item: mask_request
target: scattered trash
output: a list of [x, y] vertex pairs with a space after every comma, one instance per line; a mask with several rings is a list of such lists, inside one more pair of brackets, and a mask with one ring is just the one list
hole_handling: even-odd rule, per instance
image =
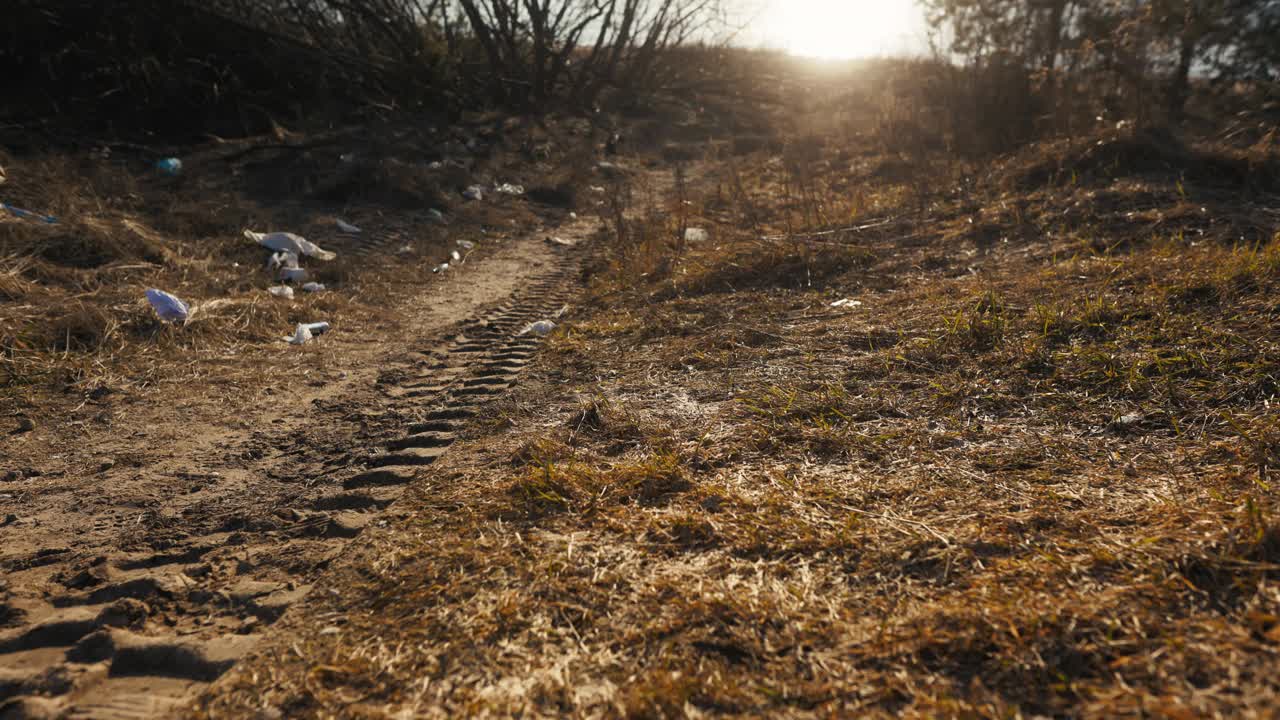
[[285, 282], [295, 283], [301, 283], [305, 281], [309, 275], [307, 270], [295, 267], [293, 268], [285, 267], [280, 270], [279, 275], [279, 279]]
[[428, 169], [435, 170], [442, 169], [444, 164], [440, 161], [433, 161], [428, 164]]
[[1107, 429], [1117, 432], [1123, 432], [1137, 428], [1145, 419], [1144, 415], [1140, 413], [1129, 413], [1114, 419], [1107, 425]]
[[709, 234], [708, 231], [702, 228], [692, 228], [692, 227], [685, 230], [684, 237], [685, 242], [696, 243], [706, 242], [709, 238]]
[[267, 270], [273, 272], [280, 268], [295, 269], [299, 267], [298, 260], [298, 256], [294, 253], [283, 251], [272, 254], [267, 263]]
[[546, 241], [552, 244], [568, 247], [572, 247], [576, 245], [577, 241], [575, 240], [567, 239], [556, 236], [548, 236]]
[[570, 211], [568, 215], [570, 219], [575, 219], [575, 221], [578, 217], [577, 213], [573, 211]]
[[475, 243], [468, 240], [460, 239], [456, 241], [457, 245], [466, 251], [470, 251], [475, 247]]
[[595, 193], [601, 193], [601, 194], [606, 192], [605, 188], [601, 186], [589, 186], [590, 190]]
[[517, 335], [523, 335], [531, 333], [541, 336], [545, 336], [556, 328], [556, 323], [549, 320], [540, 320], [526, 325]]
[[293, 233], [281, 232], [260, 233], [245, 229], [244, 236], [272, 250], [290, 252], [296, 255], [305, 255], [326, 261], [336, 259], [336, 253], [324, 250], [317, 245]]
[[501, 193], [513, 195], [523, 195], [525, 192], [524, 186], [507, 183], [503, 183], [503, 184], [495, 186], [495, 191]]
[[173, 176], [177, 175], [183, 170], [183, 164], [181, 160], [175, 157], [168, 157], [157, 161], [155, 165], [156, 169], [163, 174]]
[[292, 336], [288, 336], [283, 339], [287, 342], [296, 345], [301, 345], [328, 331], [330, 327], [329, 323], [325, 322], [318, 322], [314, 323], [299, 323], [296, 327], [295, 332]]
[[432, 208], [427, 211], [427, 213], [430, 219], [440, 225], [448, 225], [448, 221], [444, 214], [439, 209]]
[[469, 200], [478, 201], [483, 200], [483, 191], [481, 187], [477, 185], [473, 185], [466, 188], [462, 193], [463, 197]]
[[432, 273], [438, 273], [443, 272], [448, 270], [450, 266], [449, 263], [442, 263], [434, 268], [433, 269]]
[[406, 244], [397, 249], [397, 253], [403, 255], [412, 253], [413, 249], [412, 245]]
[[268, 288], [268, 292], [273, 296], [286, 299], [293, 299], [294, 295], [294, 291], [292, 287], [286, 286], [273, 286]]
[[0, 209], [3, 209], [20, 218], [33, 220], [50, 224], [57, 224], [56, 217], [43, 215], [32, 211], [19, 208], [4, 203], [0, 203]]
[[829, 305], [832, 307], [857, 307], [863, 304], [861, 301], [853, 299], [845, 298], [834, 301]]
[[336, 219], [336, 224], [341, 232], [352, 234], [358, 234], [362, 232], [360, 228], [341, 219]]
[[145, 294], [147, 299], [159, 318], [164, 321], [171, 322], [184, 322], [188, 319], [190, 312], [188, 305], [173, 295], [157, 289], [146, 289]]
[[326, 286], [324, 284], [316, 282], [308, 282], [302, 285], [302, 290], [309, 293], [320, 292], [326, 290]]
[[450, 253], [451, 258], [455, 263], [461, 261], [461, 254], [455, 250]]

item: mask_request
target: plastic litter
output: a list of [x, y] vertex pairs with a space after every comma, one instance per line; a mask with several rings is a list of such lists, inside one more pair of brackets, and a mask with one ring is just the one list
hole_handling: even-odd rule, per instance
[[432, 208], [427, 211], [428, 217], [434, 222], [441, 225], [448, 225], [448, 221], [444, 214], [439, 209]]
[[43, 215], [32, 211], [19, 208], [4, 203], [0, 203], [0, 208], [5, 210], [17, 217], [32, 220], [49, 224], [55, 224], [58, 222], [56, 217]]
[[550, 320], [539, 320], [525, 326], [517, 335], [523, 335], [531, 333], [540, 336], [545, 336], [556, 328], [556, 323]]
[[477, 185], [472, 185], [465, 189], [462, 194], [464, 198], [474, 201], [479, 201], [483, 199], [483, 189]]
[[413, 246], [407, 244], [400, 247], [397, 251], [397, 253], [402, 255], [411, 254], [413, 251]]
[[546, 239], [549, 243], [566, 247], [572, 247], [576, 245], [578, 241], [554, 236], [550, 236]]
[[601, 186], [589, 186], [589, 189], [593, 192], [602, 194], [606, 192], [605, 188]]
[[438, 273], [443, 272], [448, 270], [450, 266], [449, 263], [442, 263], [434, 268], [433, 267], [432, 273]]
[[169, 157], [158, 160], [155, 165], [156, 169], [163, 174], [173, 176], [177, 175], [183, 170], [183, 163], [179, 158], [173, 157]]
[[190, 312], [188, 305], [172, 294], [156, 289], [146, 289], [145, 295], [151, 306], [161, 320], [169, 322], [184, 322], [188, 319]]
[[437, 170], [443, 168], [443, 162], [436, 160], [438, 161], [433, 161], [429, 163], [427, 167], [432, 170]]
[[685, 242], [695, 243], [706, 242], [709, 238], [709, 234], [704, 228], [692, 228], [692, 227], [685, 230], [684, 237]]
[[267, 267], [268, 271], [274, 271], [281, 268], [295, 269], [299, 267], [298, 260], [298, 256], [294, 253], [282, 251], [272, 254], [267, 263]]
[[495, 186], [495, 191], [501, 193], [513, 195], [523, 195], [525, 192], [524, 186], [520, 185], [508, 183], [505, 183]]
[[834, 301], [829, 305], [832, 307], [857, 307], [863, 304], [861, 301], [853, 299], [845, 298]]
[[577, 213], [573, 211], [570, 211], [568, 215], [570, 219], [575, 219], [575, 221], [578, 217]]
[[320, 292], [326, 290], [326, 286], [324, 284], [316, 282], [308, 282], [302, 285], [302, 290], [306, 292]]
[[337, 255], [333, 252], [324, 250], [317, 245], [293, 233], [281, 232], [260, 233], [245, 229], [244, 236], [274, 251], [281, 251], [290, 252], [296, 255], [305, 255], [325, 261], [333, 260]]
[[329, 323], [325, 322], [318, 322], [314, 323], [298, 323], [293, 336], [287, 336], [283, 339], [290, 344], [301, 345], [328, 331], [330, 327]]
[[458, 262], [462, 259], [460, 254], [457, 250], [453, 250], [450, 255], [451, 258], [454, 262]]
[[457, 245], [466, 251], [470, 251], [475, 247], [475, 243], [468, 240], [460, 239], [456, 241]]
[[307, 270], [300, 268], [290, 268], [286, 267], [281, 269], [279, 273], [279, 279], [285, 282], [296, 283], [301, 283], [307, 280], [308, 274]]
[[358, 234], [362, 232], [361, 228], [346, 222], [341, 219], [336, 219], [335, 221], [340, 231], [350, 234]]
[[294, 291], [292, 287], [286, 286], [275, 286], [268, 288], [268, 292], [273, 296], [286, 299], [293, 299], [294, 295]]

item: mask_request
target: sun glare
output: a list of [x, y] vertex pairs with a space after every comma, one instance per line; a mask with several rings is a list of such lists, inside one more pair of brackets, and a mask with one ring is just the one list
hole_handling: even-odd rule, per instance
[[772, 0], [758, 19], [757, 31], [768, 46], [779, 47], [795, 55], [827, 59], [846, 59], [918, 52], [922, 49], [923, 25], [921, 10], [914, 0]]

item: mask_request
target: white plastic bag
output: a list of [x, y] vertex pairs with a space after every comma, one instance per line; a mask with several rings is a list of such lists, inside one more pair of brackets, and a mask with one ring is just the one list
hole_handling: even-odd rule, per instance
[[244, 236], [274, 251], [281, 251], [290, 252], [296, 255], [306, 255], [324, 261], [336, 259], [336, 253], [324, 250], [317, 245], [294, 233], [281, 232], [260, 233], [245, 229]]
[[293, 299], [294, 295], [294, 291], [292, 287], [286, 286], [275, 286], [268, 288], [268, 292], [275, 297], [286, 299]]
[[168, 322], [185, 322], [191, 313], [187, 304], [173, 295], [157, 289], [146, 289], [145, 295], [151, 306], [161, 320]]
[[549, 320], [539, 320], [525, 326], [517, 335], [534, 334], [540, 336], [545, 336], [556, 328], [556, 323]]

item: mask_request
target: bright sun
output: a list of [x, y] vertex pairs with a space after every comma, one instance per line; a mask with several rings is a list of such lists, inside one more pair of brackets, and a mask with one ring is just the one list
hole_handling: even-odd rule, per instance
[[754, 29], [767, 45], [784, 49], [796, 55], [833, 59], [916, 53], [923, 49], [923, 23], [921, 10], [914, 0], [769, 0]]

